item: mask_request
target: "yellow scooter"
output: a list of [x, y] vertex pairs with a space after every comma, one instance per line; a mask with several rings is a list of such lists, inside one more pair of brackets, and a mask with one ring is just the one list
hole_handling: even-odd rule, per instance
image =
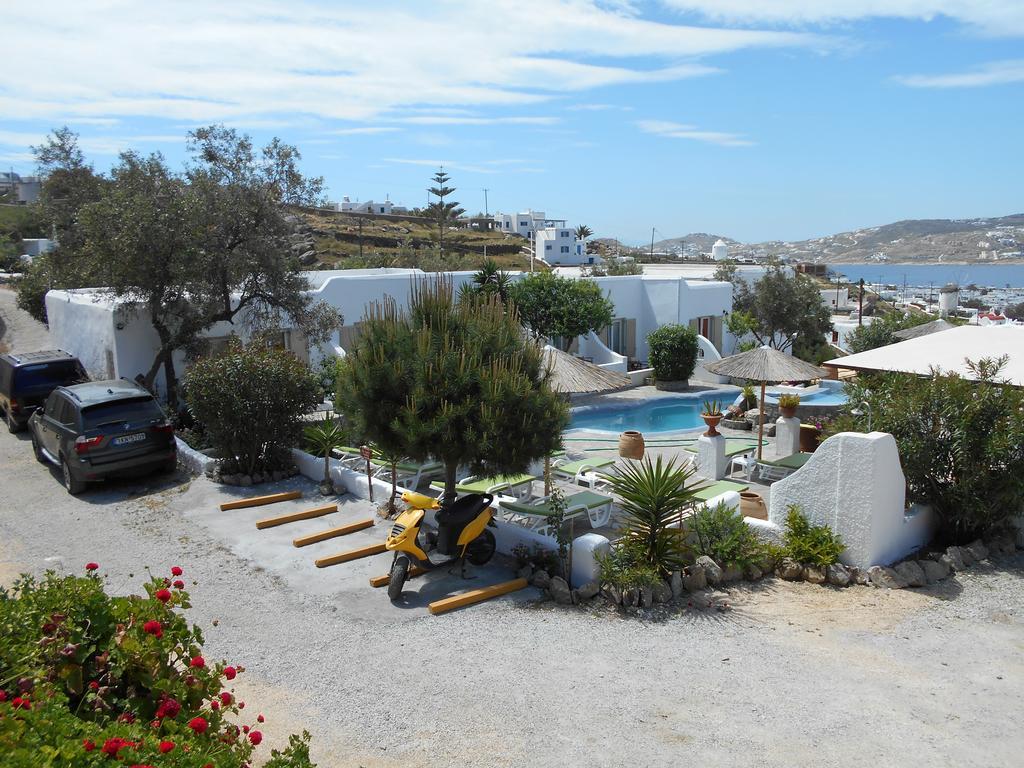
[[[397, 518], [385, 542], [386, 550], [395, 552], [389, 578], [388, 594], [392, 602], [399, 599], [410, 568], [413, 563], [427, 571], [461, 561], [463, 576], [466, 560], [475, 565], [483, 565], [492, 558], [496, 550], [496, 539], [487, 526], [496, 527], [490, 506], [494, 497], [489, 494], [466, 494], [446, 507], [442, 507], [439, 500], [423, 494], [407, 491], [400, 498], [409, 505]], [[437, 530], [424, 522], [427, 509], [436, 510]]]

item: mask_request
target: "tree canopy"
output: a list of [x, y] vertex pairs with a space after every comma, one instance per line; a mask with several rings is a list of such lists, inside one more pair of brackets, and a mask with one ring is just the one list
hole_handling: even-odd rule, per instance
[[525, 472], [531, 462], [557, 450], [568, 418], [565, 403], [549, 386], [550, 375], [539, 344], [524, 337], [515, 308], [506, 306], [494, 295], [466, 296], [456, 301], [450, 280], [440, 278], [415, 285], [406, 311], [391, 298], [371, 306], [362, 319], [360, 336], [339, 368], [337, 403], [360, 438], [372, 441], [386, 451], [424, 461], [433, 457], [445, 464], [445, 500], [454, 499], [457, 467], [465, 466], [488, 475]]
[[598, 332], [610, 325], [614, 317], [614, 305], [603, 293], [597, 283], [591, 280], [561, 277], [551, 272], [538, 272], [529, 275], [511, 287], [510, 295], [524, 324], [537, 339], [561, 338], [564, 344], [568, 344], [576, 337], [593, 331]]
[[457, 190], [447, 185], [451, 177], [441, 168], [430, 178], [434, 185], [428, 188], [428, 192], [438, 198], [427, 206], [425, 216], [433, 221], [437, 227], [440, 253], [444, 254], [444, 237], [445, 233], [452, 223], [465, 211], [460, 207], [458, 202], [446, 199]]
[[905, 315], [898, 313], [891, 313], [881, 317], [874, 318], [872, 322], [858, 326], [849, 336], [848, 345], [852, 354], [866, 351], [891, 344], [899, 340], [894, 336], [896, 332], [928, 322], [934, 319], [926, 315], [909, 313]]

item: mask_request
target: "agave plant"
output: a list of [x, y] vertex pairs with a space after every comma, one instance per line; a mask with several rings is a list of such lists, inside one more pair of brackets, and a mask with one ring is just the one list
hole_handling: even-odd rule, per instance
[[716, 400], [703, 400], [703, 408], [702, 415], [711, 416], [721, 416], [722, 414], [720, 401]]
[[681, 526], [671, 527], [680, 522], [684, 510], [693, 504], [700, 483], [691, 482], [696, 471], [688, 465], [678, 466], [674, 458], [666, 461], [659, 455], [653, 463], [649, 456], [640, 462], [623, 462], [617, 468], [617, 474], [607, 476], [613, 491], [619, 498], [624, 520], [624, 535], [642, 544], [645, 562], [665, 576], [683, 566], [687, 549], [685, 542], [686, 534]]
[[327, 494], [332, 486], [329, 471], [329, 460], [332, 450], [346, 444], [346, 431], [338, 422], [326, 418], [324, 421], [307, 426], [304, 430], [304, 437], [307, 447], [314, 453], [324, 457], [324, 476], [321, 486], [321, 492]]

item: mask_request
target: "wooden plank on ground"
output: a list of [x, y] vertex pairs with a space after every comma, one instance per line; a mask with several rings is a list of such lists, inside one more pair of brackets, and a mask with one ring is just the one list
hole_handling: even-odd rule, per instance
[[[377, 588], [385, 586], [389, 583], [390, 578], [390, 574], [386, 574], [384, 575], [370, 578], [369, 581], [371, 587]], [[416, 565], [412, 565], [407, 575], [407, 578], [413, 578], [421, 575], [427, 572], [427, 570]]]
[[431, 614], [438, 614], [470, 605], [526, 588], [529, 584], [525, 578], [520, 578], [487, 587], [477, 589], [430, 603], [428, 607]]
[[366, 519], [338, 527], [333, 528], [313, 534], [296, 538], [292, 541], [295, 547], [302, 547], [327, 540], [335, 537], [342, 536], [367, 528], [372, 527], [374, 523], [373, 519]]
[[318, 568], [322, 568], [381, 553], [386, 551], [385, 545], [381, 543], [341, 553], [316, 560], [315, 564]]
[[220, 510], [225, 511], [275, 503], [283, 501], [297, 499], [302, 497], [302, 491], [291, 491], [261, 496], [247, 498], [220, 504]]
[[315, 518], [336, 512], [337, 508], [337, 504], [331, 504], [302, 511], [260, 520], [256, 524], [257, 529], [265, 529], [297, 521]]

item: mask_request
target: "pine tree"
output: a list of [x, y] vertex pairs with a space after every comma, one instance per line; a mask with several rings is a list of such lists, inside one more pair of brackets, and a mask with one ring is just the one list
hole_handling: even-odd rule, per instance
[[444, 255], [444, 235], [450, 224], [466, 211], [458, 205], [458, 201], [446, 201], [447, 197], [456, 191], [456, 188], [447, 186], [450, 179], [449, 175], [443, 171], [443, 167], [440, 167], [431, 179], [434, 185], [428, 188], [429, 193], [435, 196], [437, 200], [429, 204], [426, 210], [426, 216], [434, 221], [438, 230], [439, 251], [442, 256]]

